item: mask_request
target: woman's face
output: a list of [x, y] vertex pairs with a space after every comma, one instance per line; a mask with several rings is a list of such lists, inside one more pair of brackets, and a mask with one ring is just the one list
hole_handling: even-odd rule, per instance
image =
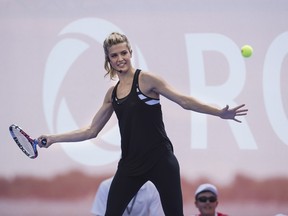
[[129, 49], [126, 43], [124, 42], [111, 46], [109, 49], [109, 51], [108, 56], [110, 61], [111, 67], [117, 71], [119, 71], [123, 72], [128, 71], [131, 67], [131, 60], [132, 54]]

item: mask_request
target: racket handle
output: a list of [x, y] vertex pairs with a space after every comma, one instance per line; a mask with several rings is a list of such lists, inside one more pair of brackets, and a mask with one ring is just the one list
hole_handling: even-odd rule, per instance
[[47, 139], [42, 139], [41, 142], [42, 145], [46, 145], [47, 143]]

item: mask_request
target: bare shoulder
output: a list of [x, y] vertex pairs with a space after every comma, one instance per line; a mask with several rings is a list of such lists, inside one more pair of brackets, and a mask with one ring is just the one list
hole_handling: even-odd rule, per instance
[[110, 89], [107, 90], [107, 94], [111, 94], [112, 95], [113, 90], [115, 87], [116, 86], [112, 86], [108, 88]]
[[142, 86], [150, 86], [148, 87], [152, 90], [154, 90], [159, 87], [166, 84], [166, 83], [163, 78], [155, 73], [143, 71], [144, 72], [140, 73], [139, 82], [140, 80], [140, 86], [142, 83]]
[[158, 75], [156, 73], [145, 71], [141, 71], [140, 76], [141, 81], [144, 82], [148, 82], [162, 80], [162, 78]]
[[158, 88], [164, 84], [164, 82], [162, 78], [154, 73], [144, 71], [140, 73], [139, 80], [139, 85], [142, 92], [148, 96], [155, 98], [159, 98], [159, 93]]
[[165, 79], [160, 76], [154, 73], [146, 72], [143, 73], [143, 78], [140, 80], [144, 83], [147, 83], [147, 85], [150, 85], [152, 91], [156, 92], [157, 93], [166, 97], [168, 96], [167, 93], [171, 91], [172, 91], [173, 88], [169, 84]]
[[106, 103], [112, 103], [112, 93], [115, 86], [111, 86], [107, 91], [105, 96], [104, 101]]

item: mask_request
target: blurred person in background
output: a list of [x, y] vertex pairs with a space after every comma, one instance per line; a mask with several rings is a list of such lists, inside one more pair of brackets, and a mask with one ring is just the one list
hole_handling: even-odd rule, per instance
[[228, 215], [221, 213], [217, 212], [216, 209], [218, 205], [218, 191], [217, 189], [214, 185], [207, 183], [203, 184], [201, 184], [197, 189], [195, 193], [195, 205], [198, 209], [200, 213], [201, 214], [197, 214], [194, 216], [228, 216]]
[[[137, 193], [132, 199], [126, 208], [122, 216], [164, 216], [164, 214], [161, 203], [158, 191], [152, 182], [147, 181], [140, 189]], [[108, 198], [108, 194], [113, 177], [111, 177], [101, 182], [98, 189], [92, 206], [91, 213], [95, 216], [103, 216], [105, 215], [107, 199]]]

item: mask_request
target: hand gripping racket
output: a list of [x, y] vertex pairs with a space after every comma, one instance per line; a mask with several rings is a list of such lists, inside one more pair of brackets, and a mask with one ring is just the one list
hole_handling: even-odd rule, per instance
[[[12, 124], [9, 128], [10, 133], [12, 137], [18, 146], [22, 151], [22, 152], [30, 158], [33, 159], [37, 157], [38, 155], [37, 149], [38, 141], [37, 139], [33, 139], [18, 126], [14, 124]], [[47, 141], [48, 140], [44, 139], [40, 142], [44, 145], [46, 145]]]

